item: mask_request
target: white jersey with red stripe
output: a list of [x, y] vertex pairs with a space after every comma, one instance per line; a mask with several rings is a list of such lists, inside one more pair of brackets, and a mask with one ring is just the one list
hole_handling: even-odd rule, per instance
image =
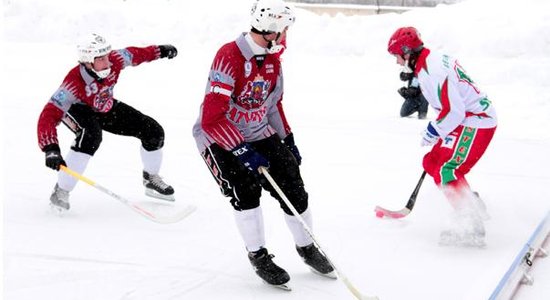
[[497, 126], [497, 117], [495, 109], [493, 105], [485, 93], [479, 89], [459, 63], [453, 58], [447, 55], [434, 52], [424, 48], [421, 52], [416, 63], [415, 71], [422, 93], [429, 103], [432, 108], [438, 113], [435, 123], [435, 128], [441, 137], [444, 138], [458, 126], [461, 125], [476, 128], [492, 128]]
[[226, 44], [219, 49], [211, 67], [207, 83], [204, 100], [201, 106], [199, 117], [193, 128], [193, 134], [200, 152], [215, 142], [227, 151], [233, 149], [238, 145], [244, 142], [251, 142], [263, 139], [277, 133], [281, 139], [287, 136], [290, 132], [290, 128], [285, 118], [282, 106], [283, 80], [279, 55], [275, 54], [255, 55], [251, 45], [251, 40], [246, 37], [247, 33], [243, 33], [234, 41]]

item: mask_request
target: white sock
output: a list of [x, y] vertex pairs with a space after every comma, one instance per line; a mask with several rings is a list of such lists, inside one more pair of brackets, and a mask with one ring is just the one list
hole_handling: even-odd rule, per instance
[[[285, 220], [293, 236], [296, 245], [302, 247], [312, 244], [313, 240], [304, 228], [303, 224], [294, 216], [285, 214]], [[309, 208], [300, 215], [307, 225], [312, 231], [312, 216]]]
[[264, 224], [262, 211], [260, 206], [256, 208], [247, 210], [239, 211], [234, 211], [234, 215], [238, 229], [244, 241], [246, 248], [249, 252], [254, 252], [260, 250], [265, 244]]
[[162, 161], [163, 156], [162, 149], [160, 149], [152, 151], [149, 151], [145, 150], [141, 145], [140, 150], [140, 152], [143, 165], [143, 169], [148, 173], [153, 175], [157, 175], [159, 173]]
[[[91, 155], [80, 152], [77, 152], [71, 149], [70, 149], [68, 153], [64, 158], [67, 165], [67, 167], [80, 174], [83, 173], [91, 157]], [[73, 190], [78, 180], [65, 172], [60, 170], [58, 173], [58, 180], [57, 185], [62, 189], [69, 192]]]

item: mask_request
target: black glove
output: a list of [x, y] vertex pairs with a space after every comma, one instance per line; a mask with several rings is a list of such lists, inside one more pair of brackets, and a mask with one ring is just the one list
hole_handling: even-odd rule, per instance
[[268, 160], [259, 153], [254, 150], [250, 144], [246, 143], [242, 143], [234, 148], [232, 152], [241, 162], [246, 167], [255, 174], [259, 174], [258, 168], [262, 166], [268, 168], [269, 164]]
[[398, 89], [398, 93], [404, 98], [407, 99], [414, 98], [418, 97], [421, 93], [421, 92], [420, 88], [416, 87], [402, 87]]
[[301, 165], [302, 159], [302, 158], [299, 151], [297, 146], [295, 144], [294, 140], [293, 133], [291, 133], [288, 135], [283, 140], [283, 141], [286, 146], [291, 152], [299, 165]]
[[412, 80], [413, 76], [414, 78], [414, 73], [412, 72], [401, 72], [399, 75], [401, 81], [408, 81]]
[[171, 59], [177, 56], [177, 50], [174, 46], [170, 45], [159, 45], [160, 54], [160, 58], [164, 58], [166, 57], [169, 59]]
[[46, 166], [54, 170], [59, 171], [61, 165], [67, 166], [60, 152], [59, 147], [60, 146], [54, 145], [56, 146], [49, 145], [50, 147], [47, 146], [48, 150], [45, 150], [45, 162]]

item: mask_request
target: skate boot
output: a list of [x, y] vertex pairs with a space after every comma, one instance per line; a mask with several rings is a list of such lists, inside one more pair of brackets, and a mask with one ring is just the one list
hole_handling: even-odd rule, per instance
[[441, 232], [439, 244], [442, 246], [450, 246], [467, 247], [482, 248], [486, 246], [485, 239], [486, 231], [482, 219], [477, 213], [472, 211], [471, 213], [465, 215], [463, 214], [459, 214], [454, 217], [454, 225], [451, 229], [445, 230]]
[[154, 175], [147, 172], [143, 170], [143, 184], [145, 187], [145, 194], [148, 196], [164, 200], [171, 201], [175, 201], [174, 194], [174, 189], [169, 185], [165, 183], [159, 175]]
[[69, 198], [69, 192], [62, 189], [56, 184], [52, 193], [50, 197], [50, 203], [51, 207], [60, 213], [61, 213], [70, 209]]
[[490, 215], [488, 213], [486, 205], [482, 199], [480, 197], [478, 192], [474, 191], [473, 193], [474, 195], [473, 200], [472, 200], [474, 205], [476, 208], [480, 216], [483, 221], [486, 221], [490, 219]]
[[261, 248], [260, 250], [253, 252], [249, 252], [248, 257], [257, 275], [266, 283], [273, 286], [287, 290], [291, 290], [286, 284], [290, 279], [289, 274], [283, 269], [278, 266], [272, 261], [273, 255], [268, 253], [267, 249]]
[[418, 114], [418, 119], [419, 119], [423, 120], [427, 118], [427, 112], [423, 112], [419, 111]]
[[310, 268], [313, 272], [330, 278], [336, 279], [336, 275], [333, 267], [324, 255], [316, 247], [313, 243], [305, 247], [301, 247], [295, 246], [298, 253], [303, 260]]

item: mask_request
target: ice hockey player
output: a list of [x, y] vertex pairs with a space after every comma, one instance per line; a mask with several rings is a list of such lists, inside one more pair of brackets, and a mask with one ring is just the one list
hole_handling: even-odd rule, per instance
[[418, 79], [414, 77], [414, 73], [407, 67], [409, 66], [404, 66], [404, 71], [400, 73], [400, 79], [406, 83], [406, 85], [398, 89], [398, 93], [405, 99], [401, 107], [400, 114], [401, 117], [407, 117], [411, 115], [416, 112], [418, 112], [418, 119], [424, 119], [427, 117], [427, 113], [429, 104], [425, 98], [422, 94], [419, 86], [418, 85]]
[[284, 288], [290, 279], [289, 274], [273, 262], [273, 255], [268, 252], [264, 235], [264, 227], [260, 198], [263, 188], [279, 201], [287, 224], [293, 236], [297, 252], [313, 271], [333, 277], [333, 267], [319, 250], [314, 246], [313, 241], [301, 224], [260, 172], [259, 167], [269, 167], [270, 173], [303, 219], [311, 226], [312, 214], [308, 206], [308, 195], [305, 190], [299, 167], [302, 159], [294, 140], [294, 136], [284, 115], [282, 102], [283, 90], [283, 79], [279, 54], [284, 48], [279, 42], [285, 38], [288, 27], [294, 23], [295, 18], [292, 10], [282, 0], [258, 0], [253, 6], [251, 14], [251, 31], [240, 34], [236, 40], [224, 45], [218, 50], [210, 70], [204, 98], [198, 119], [193, 128], [193, 134], [202, 157], [220, 188], [223, 195], [230, 198], [237, 227], [243, 239], [251, 263], [257, 275], [267, 283]]
[[[64, 165], [79, 173], [83, 173], [90, 159], [98, 149], [102, 140], [102, 130], [115, 134], [139, 138], [141, 142], [140, 152], [143, 164], [143, 182], [147, 195], [165, 200], [174, 201], [174, 189], [163, 181], [158, 174], [161, 166], [164, 141], [164, 130], [155, 120], [132, 107], [114, 98], [113, 91], [123, 68], [162, 58], [174, 58], [177, 54], [176, 48], [171, 45], [150, 46], [143, 48], [131, 47], [114, 51], [104, 37], [96, 34], [90, 34], [77, 47], [79, 64], [69, 71], [63, 82], [44, 107], [39, 117], [37, 129], [39, 147], [45, 154], [45, 162], [47, 167], [57, 170]], [[69, 194], [76, 185], [77, 180], [64, 172], [58, 172], [58, 179], [50, 198], [51, 206], [61, 212], [70, 209]], [[56, 127], [62, 121], [76, 136], [66, 157], [61, 156]]]
[[457, 60], [451, 56], [435, 52], [425, 47], [417, 30], [412, 27], [404, 27], [396, 30], [388, 41], [388, 52], [395, 56], [397, 64], [405, 65], [414, 70], [414, 75], [418, 80], [421, 92], [438, 115], [434, 121], [430, 121], [422, 134], [421, 146], [434, 146], [423, 158], [423, 167], [441, 189], [454, 209], [451, 228], [441, 233], [439, 244], [481, 247], [485, 245], [485, 230], [483, 222], [487, 216], [482, 201], [470, 188], [465, 176], [483, 155], [494, 135], [497, 124], [497, 115], [493, 105], [485, 93], [481, 91]]

